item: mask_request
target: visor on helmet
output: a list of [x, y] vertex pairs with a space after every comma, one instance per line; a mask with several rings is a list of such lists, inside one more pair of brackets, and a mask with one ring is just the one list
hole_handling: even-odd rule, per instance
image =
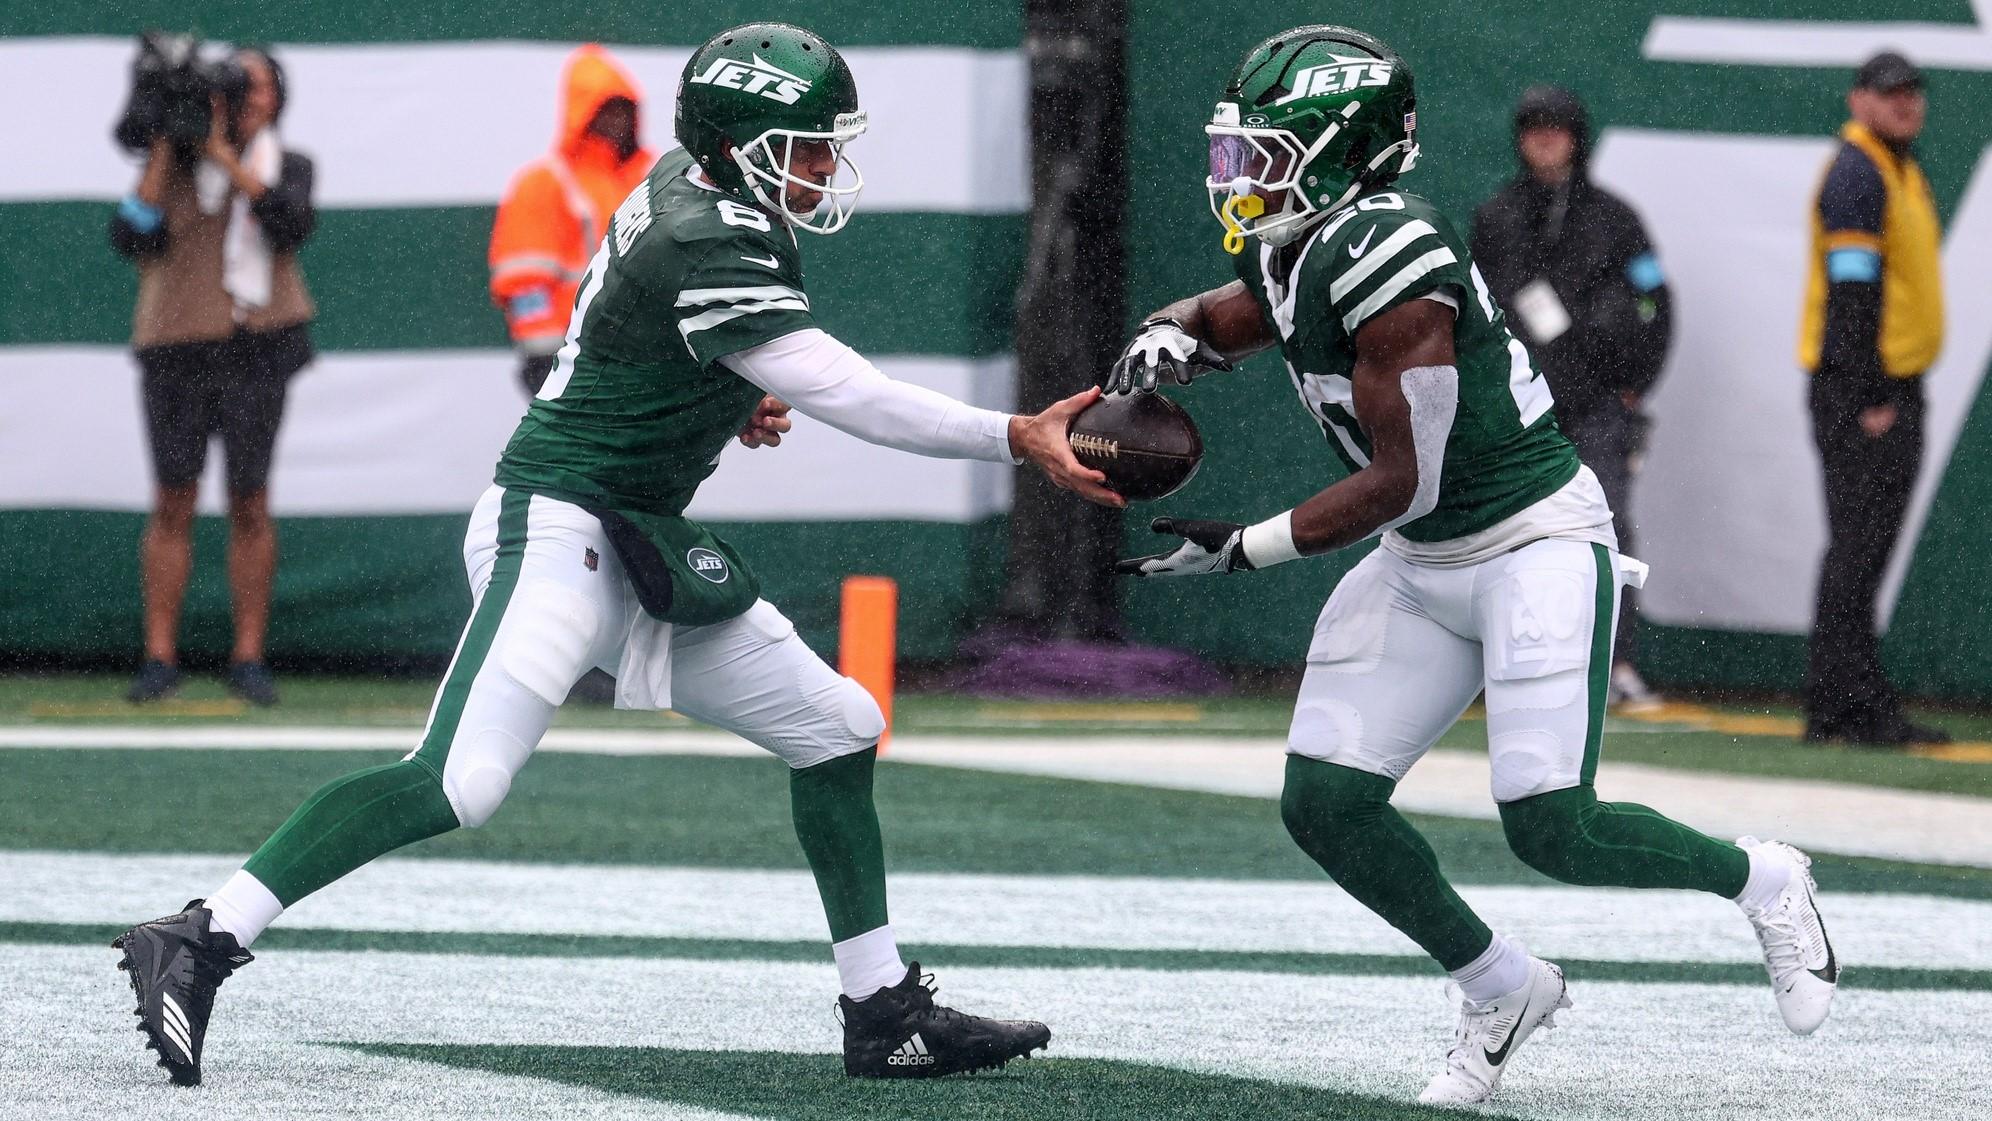
[[1293, 154], [1285, 147], [1272, 151], [1241, 133], [1214, 134], [1210, 135], [1210, 169], [1209, 182], [1229, 184], [1242, 177], [1261, 184], [1268, 184], [1287, 179]]
[[1243, 238], [1256, 235], [1274, 244], [1284, 244], [1315, 211], [1297, 187], [1298, 172], [1308, 154], [1293, 134], [1283, 129], [1249, 128], [1226, 124], [1208, 124], [1210, 173], [1205, 182], [1211, 210], [1225, 228], [1225, 249], [1234, 254], [1243, 251]]

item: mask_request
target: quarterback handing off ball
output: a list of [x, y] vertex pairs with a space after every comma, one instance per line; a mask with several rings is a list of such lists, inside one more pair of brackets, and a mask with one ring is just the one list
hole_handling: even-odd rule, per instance
[[1200, 465], [1203, 449], [1200, 434], [1188, 413], [1172, 401], [1156, 392], [1103, 396], [1075, 418], [1068, 436], [1075, 457], [1084, 465], [1105, 473], [1107, 486], [1131, 501], [1157, 500], [1173, 494], [1189, 482]]

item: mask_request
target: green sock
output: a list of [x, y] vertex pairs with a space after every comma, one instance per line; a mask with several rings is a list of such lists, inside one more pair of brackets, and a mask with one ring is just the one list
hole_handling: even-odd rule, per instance
[[817, 884], [833, 942], [840, 942], [887, 924], [885, 873], [881, 833], [872, 797], [876, 747], [790, 772], [793, 825]]
[[1559, 881], [1578, 885], [1697, 890], [1732, 898], [1740, 894], [1749, 875], [1749, 855], [1735, 845], [1711, 838], [1639, 804], [1599, 802], [1591, 786], [1582, 785], [1500, 805], [1500, 814], [1510, 847], [1526, 864]]
[[1281, 813], [1292, 838], [1342, 889], [1413, 940], [1448, 971], [1463, 968], [1490, 946], [1493, 934], [1447, 882], [1427, 841], [1388, 802], [1396, 784], [1388, 778], [1295, 755], [1288, 755]]
[[388, 851], [457, 828], [458, 822], [437, 775], [422, 763], [407, 760], [350, 773], [320, 788], [257, 850], [244, 867], [287, 907]]

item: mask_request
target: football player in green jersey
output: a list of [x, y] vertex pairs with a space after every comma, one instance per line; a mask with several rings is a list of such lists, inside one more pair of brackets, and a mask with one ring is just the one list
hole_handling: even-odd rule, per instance
[[1825, 1020], [1837, 977], [1804, 855], [1786, 844], [1714, 840], [1639, 805], [1600, 802], [1593, 791], [1619, 587], [1643, 580], [1644, 565], [1620, 555], [1600, 485], [1558, 429], [1549, 390], [1491, 299], [1462, 237], [1431, 203], [1393, 187], [1417, 160], [1415, 91], [1408, 65], [1377, 39], [1345, 28], [1311, 25], [1256, 45], [1228, 81], [1209, 124], [1210, 198], [1239, 279], [1168, 306], [1146, 320], [1107, 380], [1110, 392], [1147, 392], [1277, 345], [1299, 399], [1348, 474], [1296, 508], [1253, 524], [1161, 518], [1153, 528], [1182, 540], [1172, 551], [1122, 562], [1122, 572], [1151, 577], [1242, 572], [1383, 538], [1337, 587], [1318, 619], [1291, 727], [1282, 816], [1293, 838], [1344, 889], [1419, 944], [1449, 972], [1463, 995], [1456, 1043], [1420, 1100], [1451, 1104], [1483, 1101], [1493, 1092], [1517, 1047], [1568, 1002], [1563, 972], [1489, 929], [1448, 884], [1425, 840], [1389, 804], [1395, 784], [1479, 694], [1485, 694], [1493, 795], [1513, 851], [1533, 868], [1569, 884], [1698, 889], [1737, 900], [1757, 932], [1785, 1023], [1806, 1034]]
[[721, 33], [692, 55], [678, 92], [676, 132], [683, 149], [665, 155], [618, 209], [581, 283], [566, 342], [472, 515], [464, 552], [475, 604], [418, 746], [401, 760], [335, 779], [303, 804], [218, 892], [119, 937], [146, 1039], [176, 1082], [199, 1082], [203, 1040], [217, 985], [250, 958], [246, 948], [283, 909], [386, 852], [493, 816], [574, 682], [594, 666], [615, 672], [620, 707], [674, 709], [754, 742], [789, 763], [794, 826], [821, 893], [840, 979], [846, 1073], [859, 1076], [926, 1077], [998, 1066], [1048, 1043], [1044, 1024], [966, 1016], [936, 1004], [926, 974], [902, 962], [887, 916], [884, 865], [871, 779], [883, 718], [871, 696], [817, 658], [778, 609], [760, 598], [754, 573], [731, 547], [682, 513], [728, 442], [779, 444], [790, 406], [863, 439], [932, 456], [1037, 463], [1056, 483], [1113, 506], [1121, 500], [1073, 458], [1065, 437], [1072, 417], [1099, 396], [1093, 389], [1029, 417], [990, 412], [889, 378], [813, 322], [795, 230], [830, 234], [847, 222], [861, 182], [843, 149], [866, 125], [850, 70], [829, 43], [799, 27], [756, 23]]

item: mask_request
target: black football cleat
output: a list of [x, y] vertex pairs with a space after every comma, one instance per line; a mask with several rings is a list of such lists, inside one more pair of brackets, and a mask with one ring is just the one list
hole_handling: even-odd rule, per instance
[[229, 933], [210, 929], [211, 914], [197, 898], [181, 913], [140, 924], [114, 940], [112, 946], [124, 952], [117, 968], [126, 971], [137, 1001], [138, 1027], [175, 1084], [189, 1086], [200, 1085], [203, 1042], [217, 988], [238, 968], [254, 959]]
[[1048, 1046], [1051, 1032], [1044, 1024], [1032, 1021], [1005, 1021], [969, 1015], [935, 1003], [931, 974], [922, 974], [916, 961], [899, 984], [881, 990], [861, 1002], [840, 995], [838, 1005], [844, 1025], [844, 1060], [847, 1076], [882, 1078], [929, 1078], [1002, 1067], [1009, 1061]]

